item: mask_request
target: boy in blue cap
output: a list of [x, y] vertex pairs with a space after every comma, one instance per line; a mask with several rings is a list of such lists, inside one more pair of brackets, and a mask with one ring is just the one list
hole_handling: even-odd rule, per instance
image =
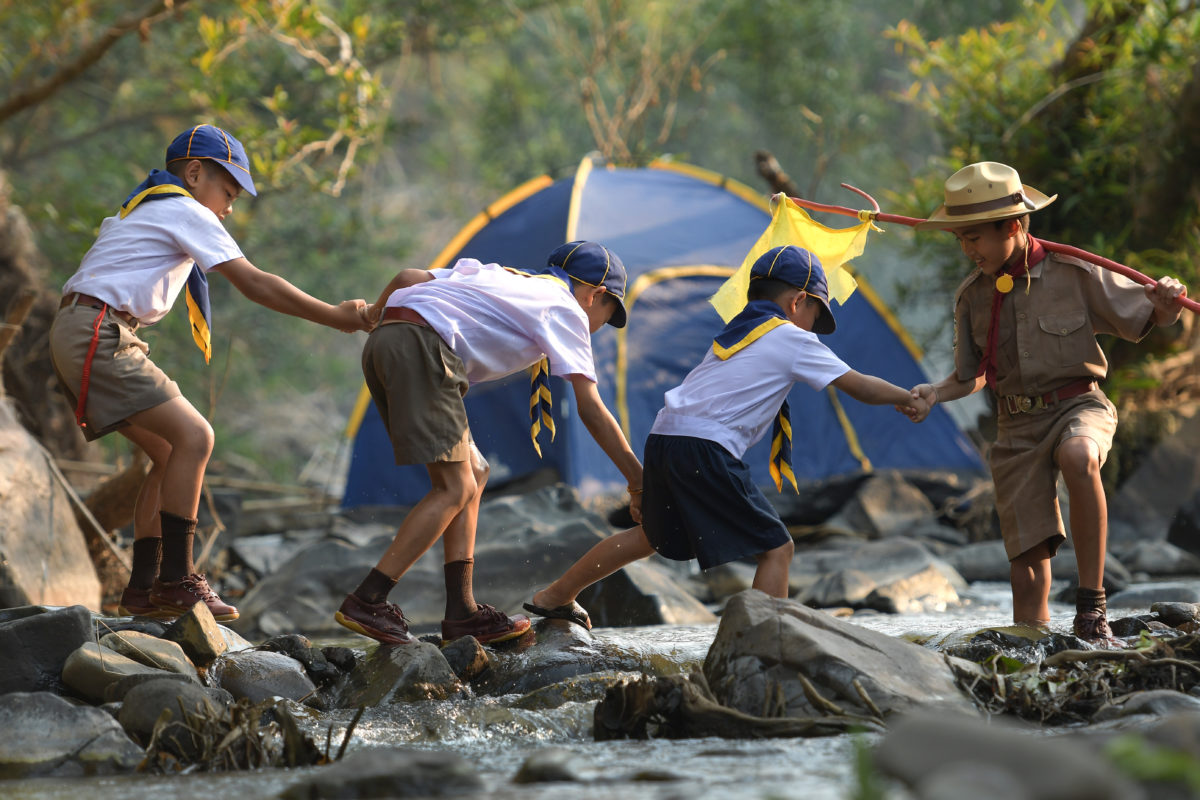
[[790, 465], [791, 428], [786, 399], [794, 383], [803, 382], [819, 392], [831, 384], [861, 402], [923, 408], [925, 401], [884, 380], [853, 371], [814, 335], [835, 331], [825, 275], [817, 257], [801, 247], [787, 245], [768, 250], [753, 263], [745, 308], [718, 334], [702, 362], [668, 393], [646, 441], [641, 525], [601, 540], [551, 585], [535, 593], [525, 610], [544, 617], [565, 619], [590, 628], [590, 618], [574, 599], [586, 587], [634, 561], [657, 552], [673, 560], [698, 559], [701, 569], [752, 556], [758, 561], [753, 587], [775, 597], [787, 597], [793, 542], [788, 530], [755, 482], [741, 456], [774, 425], [771, 472], [779, 489], [785, 476], [794, 483]]
[[222, 602], [193, 564], [193, 543], [203, 475], [213, 447], [213, 431], [207, 420], [181, 395], [178, 385], [148, 358], [149, 347], [135, 332], [163, 318], [185, 287], [194, 338], [208, 360], [212, 354], [206, 272], [224, 274], [244, 296], [266, 307], [349, 332], [366, 329], [365, 300], [347, 300], [334, 307], [303, 292], [284, 279], [254, 267], [222, 224], [242, 190], [256, 195], [245, 150], [236, 138], [219, 128], [204, 123], [182, 132], [167, 147], [165, 170], [154, 170], [127, 198], [116, 215], [102, 221], [99, 235], [64, 289], [64, 295], [50, 332], [51, 356], [60, 384], [75, 408], [77, 420], [89, 442], [116, 429], [146, 453], [152, 465], [136, 499], [131, 578], [120, 600], [122, 613], [160, 617], [176, 617], [203, 601], [219, 621], [237, 619], [237, 608]]
[[401, 609], [386, 600], [395, 583], [443, 535], [446, 610], [441, 627], [444, 642], [471, 635], [483, 644], [517, 638], [530, 628], [526, 615], [509, 616], [490, 605], [476, 603], [473, 594], [473, 554], [479, 507], [489, 468], [473, 441], [462, 399], [471, 385], [494, 380], [530, 367], [533, 378], [534, 446], [541, 425], [551, 426], [549, 388], [543, 379], [546, 372], [565, 378], [573, 387], [578, 415], [593, 438], [626, 478], [633, 496], [631, 511], [638, 520], [642, 468], [616, 421], [598, 394], [590, 336], [607, 323], [619, 328], [626, 324], [624, 265], [616, 254], [596, 242], [569, 242], [551, 252], [545, 270], [526, 272], [465, 258], [448, 269], [402, 271], [385, 288], [367, 316], [378, 323], [363, 351], [363, 369], [367, 384], [392, 443], [397, 464], [425, 464], [433, 488], [410, 511], [378, 563], [336, 612], [335, 619], [346, 628], [390, 645], [415, 642]]

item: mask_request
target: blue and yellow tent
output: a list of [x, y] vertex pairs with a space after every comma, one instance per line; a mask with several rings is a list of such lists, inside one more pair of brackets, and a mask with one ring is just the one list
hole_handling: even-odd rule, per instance
[[[599, 240], [621, 256], [629, 272], [627, 328], [619, 330], [606, 326], [592, 337], [600, 391], [639, 456], [665, 391], [677, 385], [700, 360], [724, 323], [707, 300], [742, 263], [771, 219], [767, 198], [743, 185], [707, 171], [678, 163], [656, 162], [644, 168], [610, 168], [588, 156], [572, 178], [555, 181], [545, 175], [519, 187], [484, 210], [449, 243], [430, 267], [446, 267], [462, 256], [519, 268], [542, 267], [551, 249], [569, 240]], [[793, 466], [798, 479], [814, 479], [879, 468], [984, 471], [976, 449], [940, 405], [922, 425], [913, 425], [889, 407], [867, 406], [831, 389], [821, 394], [799, 385], [789, 397], [792, 420], [804, 422], [794, 436]], [[500, 381], [472, 387], [465, 400], [475, 441], [491, 465], [491, 487], [551, 466], [584, 497], [623, 491], [626, 483], [575, 416], [571, 387], [559, 378], [551, 379], [557, 436], [551, 444], [542, 436], [543, 459], [534, 452], [529, 435], [529, 377], [524, 371]], [[907, 387], [926, 380], [915, 344], [860, 276], [858, 291], [837, 308], [838, 332], [823, 338], [851, 367]], [[347, 430], [354, 443], [342, 506], [409, 505], [420, 499], [430, 486], [423, 466], [396, 467], [381, 421], [364, 388]], [[758, 482], [773, 489], [768, 473], [768, 443], [764, 439], [745, 456]]]

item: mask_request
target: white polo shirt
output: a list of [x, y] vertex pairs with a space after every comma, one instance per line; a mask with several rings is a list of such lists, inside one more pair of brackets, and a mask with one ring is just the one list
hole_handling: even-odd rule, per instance
[[781, 405], [796, 382], [801, 382], [819, 391], [851, 369], [811, 332], [789, 324], [778, 326], [753, 343], [724, 360], [719, 359], [710, 348], [702, 362], [686, 376], [682, 384], [665, 393], [665, 406], [657, 416], [650, 433], [704, 438], [720, 444], [738, 459], [768, 432]]
[[79, 292], [99, 298], [115, 308], [129, 313], [146, 325], [157, 322], [170, 310], [185, 285], [194, 262], [207, 272], [218, 265], [242, 256], [242, 251], [216, 215], [193, 198], [180, 195], [143, 202], [123, 219], [116, 215], [103, 220], [96, 240], [84, 257], [78, 270], [64, 285], [63, 293]]
[[580, 374], [596, 382], [588, 318], [569, 289], [558, 280], [515, 273], [495, 264], [484, 264], [474, 259], [460, 259], [452, 268], [432, 270], [435, 279], [393, 292], [386, 302], [387, 307], [407, 307], [419, 313], [463, 361], [470, 384], [494, 380], [530, 367], [544, 356], [548, 357], [552, 376]]

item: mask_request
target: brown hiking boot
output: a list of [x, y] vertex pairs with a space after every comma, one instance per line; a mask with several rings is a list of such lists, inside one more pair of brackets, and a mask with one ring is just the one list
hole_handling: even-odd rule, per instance
[[518, 637], [528, 631], [531, 625], [530, 620], [524, 615], [508, 616], [491, 606], [484, 604], [477, 604], [477, 610], [472, 616], [462, 620], [442, 620], [442, 637], [444, 643], [469, 635], [473, 636], [482, 644], [504, 641]]
[[162, 612], [170, 612], [177, 617], [189, 611], [197, 602], [204, 602], [217, 621], [231, 621], [237, 619], [239, 615], [236, 608], [223, 602], [211, 588], [203, 574], [191, 574], [178, 581], [167, 582], [156, 579], [149, 593], [149, 601]]
[[150, 601], [150, 590], [127, 587], [123, 591], [120, 599], [118, 611], [121, 615], [150, 617], [160, 619], [177, 617], [177, 614], [160, 609]]
[[335, 614], [335, 620], [346, 628], [385, 644], [411, 644], [417, 641], [409, 632], [408, 622], [400, 608], [390, 602], [368, 603], [353, 594], [349, 594]]
[[1111, 645], [1120, 645], [1119, 641], [1115, 639], [1106, 619], [1105, 612], [1098, 609], [1089, 609], [1076, 614], [1073, 624], [1073, 631], [1076, 636], [1091, 643]]

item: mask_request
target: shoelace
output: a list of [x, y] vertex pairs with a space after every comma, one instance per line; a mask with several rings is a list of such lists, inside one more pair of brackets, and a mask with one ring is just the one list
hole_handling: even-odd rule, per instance
[[211, 600], [215, 601], [219, 599], [208, 583], [205, 576], [200, 574], [193, 574], [181, 579], [181, 585], [186, 589], [198, 595], [202, 600], [207, 601]]

